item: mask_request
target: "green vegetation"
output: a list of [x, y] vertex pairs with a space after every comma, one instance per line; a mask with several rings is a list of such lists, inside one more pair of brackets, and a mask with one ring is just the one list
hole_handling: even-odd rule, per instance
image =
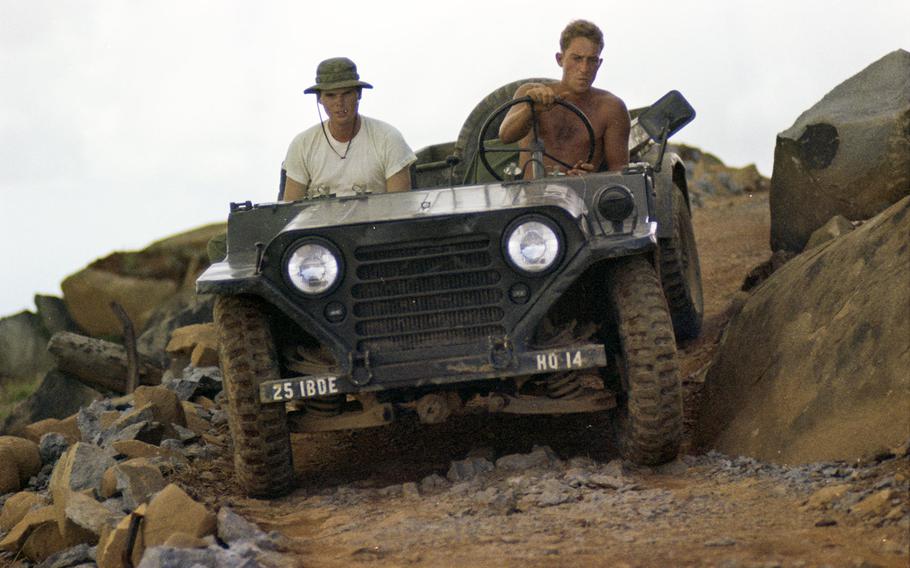
[[39, 374], [31, 378], [23, 379], [17, 379], [3, 378], [0, 382], [0, 422], [8, 416], [18, 403], [30, 396], [37, 388], [40, 384], [43, 377]]

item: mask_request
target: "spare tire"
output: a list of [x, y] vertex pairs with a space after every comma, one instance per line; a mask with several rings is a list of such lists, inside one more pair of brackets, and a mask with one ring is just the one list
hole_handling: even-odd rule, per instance
[[[503, 104], [511, 100], [515, 92], [521, 85], [531, 82], [556, 82], [552, 79], [540, 78], [528, 78], [508, 83], [491, 92], [476, 105], [465, 121], [460, 131], [454, 147], [454, 154], [461, 160], [455, 171], [456, 177], [463, 179], [471, 164], [475, 160], [478, 147], [481, 128], [489, 115]], [[495, 139], [498, 135], [499, 127], [502, 119], [488, 129], [487, 139]]]

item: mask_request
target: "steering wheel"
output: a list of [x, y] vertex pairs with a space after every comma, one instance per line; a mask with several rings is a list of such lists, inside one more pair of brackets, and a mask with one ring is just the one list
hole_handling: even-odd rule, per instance
[[[531, 159], [529, 163], [538, 162], [543, 169], [543, 160], [544, 156], [558, 163], [569, 170], [574, 166], [547, 152], [538, 133], [538, 116], [534, 110], [532, 100], [528, 95], [505, 103], [491, 113], [482, 126], [479, 137], [478, 148], [478, 154], [482, 163], [488, 172], [498, 181], [504, 181], [487, 160], [486, 153], [523, 152], [531, 152]], [[502, 115], [514, 106], [524, 103], [532, 104], [532, 124], [533, 138], [529, 147], [516, 146], [493, 148], [486, 148], [485, 143], [487, 129]], [[567, 109], [573, 113], [581, 120], [587, 131], [589, 142], [589, 151], [585, 162], [590, 163], [593, 158], [595, 149], [595, 137], [592, 125], [584, 113], [574, 104], [557, 97], [554, 103]]]

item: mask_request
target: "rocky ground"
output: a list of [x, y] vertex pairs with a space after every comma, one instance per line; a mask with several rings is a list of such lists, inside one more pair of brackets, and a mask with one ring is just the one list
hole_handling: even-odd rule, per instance
[[[293, 437], [300, 486], [292, 495], [273, 501], [244, 500], [230, 483], [228, 458], [200, 465], [183, 480], [192, 493], [212, 506], [228, 503], [264, 528], [290, 537], [294, 551], [285, 558], [289, 566], [442, 566], [465, 565], [516, 566], [604, 566], [708, 565], [727, 566], [907, 566], [910, 561], [910, 505], [908, 497], [910, 459], [904, 446], [858, 464], [826, 463], [787, 467], [709, 453], [697, 455], [692, 450], [676, 462], [654, 470], [623, 466], [608, 440], [606, 419], [594, 416], [543, 418], [483, 416], [462, 418], [431, 427], [402, 421], [391, 428]], [[687, 391], [687, 416], [697, 411], [699, 384], [726, 322], [742, 298], [739, 288], [748, 270], [769, 258], [767, 193], [709, 200], [693, 217], [701, 253], [706, 302], [706, 323], [703, 337], [682, 347], [682, 369]]]
[[[66, 517], [60, 523], [97, 529], [82, 509], [117, 513], [117, 529], [99, 529], [100, 545], [79, 544], [45, 560], [42, 567], [116, 566], [134, 509], [145, 515], [140, 533], [149, 547], [139, 566], [473, 566], [907, 566], [910, 561], [910, 458], [908, 445], [883, 450], [861, 462], [783, 466], [688, 448], [678, 461], [655, 469], [633, 468], [617, 459], [604, 416], [527, 417], [470, 415], [429, 427], [405, 420], [387, 428], [293, 437], [299, 486], [291, 495], [271, 501], [243, 498], [233, 482], [226, 418], [216, 383], [198, 375], [165, 384], [182, 402], [156, 391], [150, 407], [137, 400], [101, 401], [80, 412], [73, 424], [39, 436], [37, 468], [19, 493], [0, 496], [0, 547], [16, 538], [17, 525], [4, 517], [26, 499]], [[767, 193], [707, 200], [694, 216], [702, 263], [706, 302], [705, 330], [700, 338], [681, 347], [681, 366], [686, 392], [687, 426], [698, 409], [700, 386], [725, 325], [744, 297], [739, 288], [749, 270], [769, 258]], [[95, 500], [76, 499], [61, 487], [81, 487], [95, 482]], [[23, 557], [11, 551], [0, 557], [0, 565], [23, 565]], [[167, 533], [161, 524], [184, 525], [181, 535]], [[95, 472], [64, 465], [95, 461]], [[42, 525], [36, 521], [32, 542], [37, 545]], [[98, 455], [96, 460], [77, 460], [79, 453]], [[163, 408], [174, 408], [178, 418], [162, 415]], [[84, 443], [73, 445], [72, 426]]]

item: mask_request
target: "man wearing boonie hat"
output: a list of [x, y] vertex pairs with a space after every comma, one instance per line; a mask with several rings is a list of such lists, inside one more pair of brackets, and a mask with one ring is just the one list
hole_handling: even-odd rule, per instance
[[409, 166], [417, 159], [398, 130], [384, 122], [358, 114], [359, 102], [363, 88], [371, 89], [372, 85], [360, 80], [355, 63], [346, 57], [323, 60], [317, 67], [316, 84], [306, 89], [304, 93], [316, 93], [318, 111], [321, 104], [329, 119], [324, 121], [320, 110], [320, 123], [298, 134], [290, 144], [284, 164], [286, 172], [284, 200], [290, 201], [328, 195], [342, 196], [369, 193], [408, 191], [411, 185]]

